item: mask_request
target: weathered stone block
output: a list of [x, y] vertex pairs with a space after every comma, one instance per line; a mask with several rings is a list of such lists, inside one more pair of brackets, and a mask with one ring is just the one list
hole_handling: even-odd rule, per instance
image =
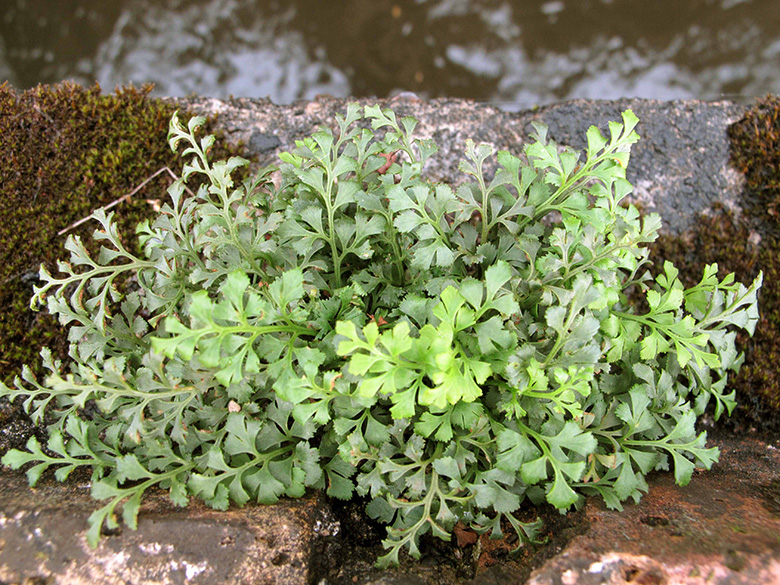
[[557, 555], [532, 574], [527, 585], [693, 585], [716, 584], [727, 585], [780, 584], [780, 510], [773, 506], [773, 490], [777, 490], [780, 451], [778, 445], [757, 440], [724, 438], [716, 442], [722, 451], [720, 461], [710, 470], [695, 474], [687, 487], [676, 486], [670, 473], [656, 474], [649, 481], [650, 491], [638, 505], [627, 504], [622, 512], [606, 510], [601, 502], [594, 498], [588, 500], [585, 510], [586, 531], [571, 541], [562, 553]]
[[[206, 115], [218, 115], [218, 125], [231, 142], [248, 144], [248, 150], [263, 164], [275, 162], [280, 152], [294, 148], [295, 142], [308, 136], [322, 125], [334, 126], [335, 115], [344, 113], [349, 102], [393, 108], [399, 118], [408, 114], [418, 119], [417, 136], [435, 140], [441, 150], [426, 164], [426, 175], [432, 180], [457, 184], [467, 178], [457, 167], [463, 158], [467, 139], [491, 144], [497, 149], [519, 154], [533, 130], [532, 122], [541, 122], [549, 126], [549, 136], [559, 144], [581, 149], [586, 146], [585, 135], [591, 124], [605, 131], [610, 120], [620, 121], [621, 111], [631, 108], [641, 121], [637, 129], [642, 139], [633, 147], [627, 177], [635, 186], [633, 198], [645, 212], [657, 212], [662, 216], [666, 233], [679, 233], [694, 225], [697, 216], [717, 202], [728, 208], [739, 208], [745, 178], [729, 164], [729, 143], [727, 128], [742, 117], [748, 108], [728, 101], [710, 103], [692, 100], [668, 102], [639, 99], [608, 101], [578, 100], [522, 112], [505, 112], [494, 107], [465, 100], [450, 99], [418, 100], [404, 97], [387, 100], [339, 99], [324, 97], [316, 101], [289, 105], [276, 105], [266, 100], [242, 98], [230, 100], [200, 98], [175, 100], [177, 106]], [[258, 143], [258, 136], [273, 138]]]
[[249, 585], [285, 583], [292, 585], [308, 583], [311, 548], [317, 529], [323, 526], [322, 510], [315, 496], [268, 506], [258, 505], [224, 511], [212, 510], [193, 500], [187, 508], [173, 507], [160, 492], [145, 499], [136, 532], [123, 527], [115, 533], [103, 537], [97, 549], [90, 549], [85, 538], [88, 516], [99, 504], [89, 497], [88, 484], [43, 482], [35, 489], [28, 488], [24, 475], [4, 473], [0, 477], [0, 583], [55, 583], [59, 585], [224, 584]]

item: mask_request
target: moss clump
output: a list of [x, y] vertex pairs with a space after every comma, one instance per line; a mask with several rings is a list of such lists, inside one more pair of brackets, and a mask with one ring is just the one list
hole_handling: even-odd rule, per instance
[[[69, 82], [54, 86], [41, 86], [19, 93], [6, 84], [0, 85], [0, 215], [0, 283], [0, 378], [7, 383], [26, 364], [36, 366], [40, 347], [48, 345], [61, 355], [67, 346], [62, 331], [48, 314], [29, 311], [28, 304], [41, 262], [50, 264], [64, 256], [63, 245], [67, 235], [57, 235], [60, 230], [129, 192], [163, 166], [179, 167], [178, 156], [169, 150], [166, 139], [168, 123], [176, 107], [161, 100], [148, 97], [152, 86], [120, 88], [113, 94], [102, 95], [100, 87], [85, 88]], [[161, 175], [133, 197], [115, 208], [117, 221], [126, 242], [131, 242], [136, 224], [143, 218], [151, 216], [152, 208], [144, 199], [161, 199], [171, 178]], [[68, 233], [85, 236], [95, 230], [94, 221]]]
[[713, 214], [701, 218], [695, 230], [681, 237], [663, 236], [652, 251], [656, 265], [661, 257], [671, 260], [681, 267], [682, 277], [692, 285], [706, 263], [718, 262], [721, 276], [734, 271], [740, 280], [748, 280], [762, 270], [764, 274], [764, 284], [759, 299], [761, 318], [752, 339], [743, 338], [741, 346], [746, 354], [745, 364], [737, 376], [729, 379], [730, 387], [737, 390], [739, 406], [733, 422], [755, 426], [765, 430], [780, 430], [780, 345], [777, 341], [780, 337], [780, 236], [777, 229], [780, 210], [780, 98], [771, 96], [761, 100], [738, 122], [729, 129], [733, 164], [746, 175], [746, 199], [749, 203], [745, 214], [738, 216], [721, 209], [715, 209]]
[[757, 205], [753, 212], [760, 214], [766, 213], [775, 218], [780, 212], [780, 97], [770, 95], [758, 101], [754, 107], [739, 121], [730, 127], [729, 132], [732, 148], [732, 162], [746, 176], [747, 186]]

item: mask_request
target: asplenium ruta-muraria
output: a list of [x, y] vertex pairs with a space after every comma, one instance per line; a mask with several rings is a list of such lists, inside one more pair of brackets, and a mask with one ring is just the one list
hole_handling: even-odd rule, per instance
[[[743, 359], [735, 348], [736, 329], [755, 330], [760, 275], [748, 288], [708, 265], [699, 284], [686, 290], [669, 262], [654, 279], [649, 274], [647, 245], [656, 238], [660, 217], [643, 216], [625, 200], [633, 188], [624, 177], [637, 119], [630, 110], [608, 127], [608, 138], [592, 126], [584, 154], [553, 143], [541, 124], [521, 157], [499, 151], [496, 172], [485, 171], [495, 149], [468, 141], [460, 168], [468, 179], [458, 188], [424, 179], [424, 164], [438, 150], [433, 141], [414, 139], [415, 120], [375, 107], [348, 106], [347, 114], [282, 155], [276, 184], [269, 169], [238, 185], [230, 175], [247, 160], [209, 161], [213, 137], [195, 138], [201, 119], [170, 121], [170, 147], [182, 147], [186, 163], [156, 221], [138, 226], [139, 252], [120, 241], [110, 214], [94, 213], [100, 250], [96, 258], [74, 237], [65, 244], [72, 258], [59, 264], [56, 276], [42, 267], [32, 306], [44, 305], [70, 328], [70, 363], [65, 367], [42, 352], [48, 375], [39, 381], [26, 369], [13, 388], [2, 387], [0, 395], [21, 400], [35, 422], [48, 424], [47, 451], [32, 437], [25, 451], [9, 451], [2, 463], [15, 468], [25, 465], [31, 485], [51, 466], [60, 481], [79, 466], [92, 469], [92, 495], [106, 504], [89, 517], [88, 541], [95, 546], [103, 526], [116, 527], [118, 513], [134, 529], [144, 490], [157, 485], [182, 507], [192, 495], [217, 508], [302, 496], [309, 489], [322, 489], [335, 498], [366, 497], [368, 514], [389, 526], [382, 565], [396, 563], [402, 548], [418, 557], [420, 536], [428, 532], [447, 540], [457, 522], [498, 537], [509, 528], [532, 540], [539, 523], [522, 523], [513, 514], [526, 500], [566, 510], [597, 494], [613, 509], [647, 491], [646, 473], [673, 468], [677, 484], [687, 484], [695, 466], [709, 468], [719, 455], [695, 429], [696, 419], [713, 403], [716, 418], [736, 405], [726, 377]], [[194, 196], [185, 196], [185, 182], [197, 176], [201, 182]]]

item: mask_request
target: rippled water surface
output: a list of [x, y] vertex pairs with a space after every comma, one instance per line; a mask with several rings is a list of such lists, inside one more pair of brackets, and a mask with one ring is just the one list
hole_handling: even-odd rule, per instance
[[0, 0], [0, 77], [21, 88], [68, 79], [111, 87], [119, 84], [153, 82], [159, 95], [191, 95], [268, 97], [281, 104], [321, 94], [383, 97], [406, 89], [424, 96], [468, 97], [496, 103], [509, 110], [578, 97], [610, 99], [627, 96], [654, 98], [748, 99], [769, 92], [780, 93], [780, 0], [518, 0], [514, 1], [422, 0], [286, 0]]

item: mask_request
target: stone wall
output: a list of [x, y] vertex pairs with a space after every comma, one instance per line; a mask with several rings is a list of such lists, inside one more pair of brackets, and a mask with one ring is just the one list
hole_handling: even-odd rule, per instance
[[[628, 504], [624, 513], [605, 510], [601, 501], [590, 500], [583, 511], [564, 518], [548, 510], [541, 510], [552, 529], [549, 543], [525, 548], [518, 560], [502, 555], [486, 536], [475, 543], [428, 544], [421, 562], [406, 561], [401, 568], [382, 573], [371, 568], [372, 559], [381, 552], [381, 530], [365, 522], [359, 506], [339, 505], [317, 495], [268, 507], [251, 506], [219, 513], [195, 503], [185, 509], [173, 509], [162, 496], [152, 496], [144, 505], [136, 533], [125, 528], [106, 536], [95, 551], [85, 543], [86, 519], [96, 504], [89, 499], [87, 482], [72, 481], [64, 487], [49, 480], [33, 491], [27, 488], [22, 474], [0, 471], [0, 583], [261, 583], [337, 585], [343, 583], [448, 583], [617, 584], [780, 583], [780, 443], [777, 436], [731, 438], [722, 436], [714, 441], [725, 452], [722, 461], [709, 472], [696, 474], [687, 488], [676, 487], [668, 473], [650, 477], [650, 494], [638, 505]], [[431, 179], [456, 183], [467, 137], [518, 154], [537, 120], [548, 125], [553, 140], [581, 149], [586, 129], [593, 123], [603, 128], [628, 107], [639, 117], [641, 141], [634, 148], [627, 178], [635, 185], [634, 199], [644, 211], [661, 213], [667, 234], [679, 234], [696, 225], [698, 216], [719, 204], [737, 212], [744, 207], [742, 177], [729, 166], [728, 126], [744, 114], [746, 107], [727, 102], [577, 101], [519, 113], [506, 113], [491, 107], [460, 100], [419, 101], [411, 95], [380, 103], [419, 119], [418, 135], [436, 140], [441, 149], [427, 169]], [[274, 162], [279, 154], [345, 110], [346, 101], [329, 98], [285, 107], [249, 98], [226, 101], [199, 99], [172, 100], [178, 107], [216, 118], [225, 139], [239, 145], [258, 165]], [[0, 423], [0, 442], [12, 423]]]
[[[433, 138], [441, 149], [426, 167], [430, 180], [457, 183], [463, 179], [457, 165], [464, 157], [466, 139], [488, 143], [497, 149], [519, 154], [533, 129], [532, 122], [540, 122], [549, 126], [549, 136], [558, 143], [584, 149], [586, 130], [594, 124], [605, 133], [609, 120], [619, 120], [622, 111], [631, 108], [640, 120], [637, 130], [642, 139], [633, 147], [627, 177], [635, 186], [634, 198], [644, 212], [660, 212], [667, 232], [679, 233], [691, 225], [699, 213], [720, 201], [728, 208], [738, 207], [744, 183], [743, 176], [729, 165], [729, 142], [725, 129], [744, 115], [747, 107], [728, 102], [675, 101], [663, 102], [651, 100], [587, 101], [579, 100], [528, 111], [508, 113], [494, 107], [463, 100], [442, 99], [425, 101], [405, 96], [380, 102], [383, 107], [391, 107], [398, 116], [411, 115], [419, 121], [416, 132], [420, 138]], [[279, 152], [293, 148], [295, 141], [309, 135], [322, 125], [334, 125], [334, 115], [345, 112], [348, 100], [328, 98], [289, 106], [279, 106], [264, 100], [236, 99], [228, 101], [200, 98], [188, 100], [175, 100], [177, 104], [208, 116], [216, 115], [227, 140], [243, 144], [248, 155], [253, 155], [262, 165], [274, 162]], [[375, 104], [375, 100], [355, 100], [362, 105]]]

